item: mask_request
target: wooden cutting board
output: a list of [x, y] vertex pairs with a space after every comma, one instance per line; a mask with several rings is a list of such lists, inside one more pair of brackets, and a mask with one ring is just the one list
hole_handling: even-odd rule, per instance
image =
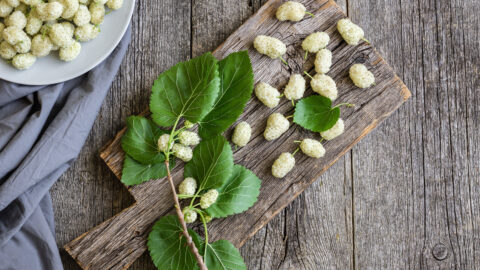
[[[220, 238], [229, 240], [239, 247], [293, 200], [364, 136], [370, 132], [410, 97], [410, 92], [400, 79], [395, 75], [392, 69], [370, 44], [364, 42], [355, 47], [346, 44], [336, 30], [336, 22], [346, 16], [333, 0], [306, 0], [302, 1], [310, 12], [315, 14], [315, 18], [307, 17], [299, 23], [279, 22], [275, 17], [276, 8], [284, 1], [278, 0], [270, 0], [255, 14], [240, 27], [221, 45], [213, 53], [220, 60], [230, 53], [241, 50], [249, 50], [255, 76], [255, 82], [264, 81], [280, 89], [285, 85], [291, 73], [301, 73], [305, 70], [313, 75], [313, 53], [305, 62], [301, 42], [306, 36], [315, 31], [325, 31], [332, 37], [328, 47], [333, 53], [333, 66], [329, 74], [336, 81], [339, 92], [339, 97], [334, 104], [345, 102], [356, 104], [353, 108], [343, 107], [341, 116], [345, 122], [345, 132], [340, 137], [325, 143], [326, 155], [319, 159], [309, 158], [301, 154], [296, 154], [297, 166], [283, 179], [276, 179], [271, 176], [271, 164], [284, 151], [292, 152], [297, 146], [293, 141], [308, 137], [320, 139], [319, 135], [305, 130], [295, 124], [277, 140], [270, 142], [265, 141], [262, 135], [268, 115], [276, 111], [286, 115], [294, 114], [290, 101], [283, 99], [278, 107], [270, 110], [254, 98], [251, 99], [239, 121], [248, 121], [252, 126], [252, 139], [247, 146], [234, 151], [235, 162], [243, 165], [255, 172], [262, 181], [261, 193], [256, 204], [245, 213], [224, 219], [215, 220], [210, 224], [209, 233], [212, 242]], [[155, 180], [128, 189], [136, 200], [135, 204], [70, 242], [64, 248], [84, 269], [127, 269], [146, 249], [146, 239], [153, 223], [160, 217], [173, 211], [173, 203], [167, 180]], [[256, 52], [252, 45], [253, 39], [260, 34], [277, 37], [287, 45], [288, 50], [285, 56], [288, 66], [284, 65], [280, 60], [273, 60]], [[101, 156], [112, 171], [120, 178], [124, 155], [120, 145], [121, 138], [125, 130], [121, 130], [116, 136], [101, 152]], [[355, 63], [364, 63], [376, 76], [376, 85], [367, 89], [360, 89], [354, 86], [348, 75], [349, 67]], [[177, 184], [182, 180], [183, 164], [179, 163], [172, 173]], [[231, 129], [224, 134], [230, 139]], [[306, 96], [311, 95], [313, 90], [308, 89]], [[365, 29], [367, 40], [370, 32]]]

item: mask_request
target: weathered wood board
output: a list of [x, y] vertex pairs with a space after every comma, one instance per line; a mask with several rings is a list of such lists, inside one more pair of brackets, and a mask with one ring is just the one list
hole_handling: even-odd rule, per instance
[[[299, 23], [279, 22], [274, 17], [275, 11], [282, 1], [278, 0], [271, 0], [229, 37], [213, 54], [220, 59], [232, 52], [247, 49], [252, 60], [256, 82], [265, 81], [281, 89], [291, 73], [301, 73], [304, 69], [313, 74], [313, 54], [305, 63], [300, 42], [309, 34], [315, 31], [326, 31], [332, 37], [328, 47], [333, 53], [333, 66], [329, 74], [336, 80], [339, 91], [339, 97], [334, 103], [349, 102], [357, 105], [353, 108], [344, 108], [341, 113], [347, 128], [341, 137], [324, 144], [328, 153], [323, 158], [316, 160], [297, 154], [297, 167], [283, 180], [274, 179], [269, 172], [272, 162], [281, 152], [294, 150], [296, 146], [292, 141], [306, 137], [319, 138], [319, 135], [308, 132], [297, 126], [293, 126], [277, 140], [267, 143], [262, 136], [266, 117], [273, 112], [280, 112], [288, 115], [293, 113], [292, 104], [286, 100], [273, 110], [267, 108], [252, 98], [239, 121], [247, 121], [252, 125], [253, 131], [252, 140], [247, 146], [234, 152], [235, 161], [254, 171], [263, 180], [260, 197], [256, 205], [243, 214], [228, 218], [214, 221], [210, 227], [212, 241], [222, 238], [232, 241], [236, 246], [240, 246], [324, 172], [356, 143], [399, 107], [410, 96], [410, 92], [370, 44], [362, 43], [357, 46], [348, 46], [341, 38], [336, 30], [336, 22], [345, 16], [339, 7], [332, 1], [321, 0], [313, 1], [303, 1], [308, 10], [315, 14], [314, 18], [306, 18]], [[146, 250], [146, 237], [153, 222], [163, 215], [172, 211], [171, 195], [166, 181], [159, 180], [128, 188], [136, 200], [135, 204], [67, 244], [65, 248], [84, 269], [125, 269]], [[286, 58], [288, 67], [277, 60], [272, 60], [255, 52], [252, 46], [253, 38], [259, 34], [267, 34], [279, 38], [288, 45]], [[355, 88], [348, 77], [348, 69], [354, 63], [363, 63], [376, 75], [377, 85], [365, 90]], [[123, 153], [120, 146], [122, 131], [101, 151], [101, 156], [113, 172], [120, 177], [123, 160]], [[181, 181], [183, 164], [178, 164], [173, 173], [176, 182]], [[232, 131], [226, 131], [226, 137], [230, 136]], [[308, 90], [306, 94], [311, 95], [312, 91]]]

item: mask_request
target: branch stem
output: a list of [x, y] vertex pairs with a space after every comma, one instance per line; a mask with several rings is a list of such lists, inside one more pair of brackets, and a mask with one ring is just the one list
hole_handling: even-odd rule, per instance
[[306, 71], [304, 71], [305, 76], [306, 75], [311, 79], [313, 79], [313, 77]]
[[167, 178], [170, 184], [171, 189], [173, 194], [175, 205], [176, 213], [180, 222], [182, 226], [183, 230], [182, 232], [186, 240], [187, 244], [194, 255], [197, 261], [200, 270], [208, 270], [203, 260], [203, 259], [193, 241], [192, 238], [188, 232], [187, 226], [184, 219], [183, 213], [182, 213], [179, 201], [173, 181], [171, 174], [170, 175], [169, 162], [166, 158], [165, 162], [167, 173]]

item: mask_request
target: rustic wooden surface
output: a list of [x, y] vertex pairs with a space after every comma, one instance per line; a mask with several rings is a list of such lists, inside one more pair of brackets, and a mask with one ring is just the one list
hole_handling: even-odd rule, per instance
[[[477, 16], [480, 8], [474, 1], [398, 1], [361, 0], [342, 3], [351, 18], [367, 29], [368, 37], [391, 64], [413, 93], [413, 98], [374, 132], [368, 136], [241, 248], [250, 269], [388, 268], [478, 268], [479, 246], [478, 212], [479, 196], [479, 138], [480, 100], [477, 94], [479, 87], [479, 20]], [[132, 204], [133, 200], [98, 157], [98, 150], [122, 127], [127, 116], [139, 113], [147, 104], [149, 87], [157, 74], [176, 62], [215, 48], [262, 4], [255, 1], [173, 1], [140, 1], [133, 23], [134, 37], [129, 54], [107, 99], [86, 146], [79, 159], [52, 190], [55, 205], [58, 239], [60, 246]], [[153, 269], [150, 259], [145, 255], [133, 265], [131, 269]], [[65, 269], [78, 269], [74, 261], [64, 254]]]

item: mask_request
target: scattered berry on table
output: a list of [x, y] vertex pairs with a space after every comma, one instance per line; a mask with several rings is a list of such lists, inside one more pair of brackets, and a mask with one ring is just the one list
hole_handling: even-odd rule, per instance
[[282, 178], [284, 177], [292, 170], [295, 165], [295, 159], [292, 153], [284, 152], [275, 160], [272, 166], [272, 175], [277, 178]]
[[369, 71], [365, 65], [361, 64], [355, 64], [350, 68], [349, 73], [350, 77], [355, 85], [360, 88], [367, 88], [375, 84], [375, 78], [372, 72]]
[[304, 139], [300, 144], [300, 148], [304, 154], [310, 157], [317, 158], [323, 157], [326, 151], [325, 150], [323, 146], [319, 141], [312, 139]]
[[315, 32], [306, 37], [302, 43], [302, 47], [304, 51], [312, 53], [316, 53], [320, 50], [326, 48], [330, 40], [330, 38], [328, 34], [324, 32]]
[[332, 65], [332, 53], [330, 50], [326, 49], [321, 49], [316, 55], [315, 61], [314, 63], [315, 67], [315, 71], [320, 74], [324, 74], [330, 71], [330, 69]]
[[339, 32], [344, 40], [350, 45], [358, 45], [361, 40], [364, 39], [364, 32], [362, 28], [352, 22], [348, 19], [340, 19], [337, 24], [337, 28], [338, 32]]
[[285, 88], [284, 93], [285, 97], [289, 100], [297, 100], [302, 98], [304, 94], [306, 86], [305, 87], [306, 82], [304, 78], [299, 74], [292, 74], [290, 77], [289, 81]]
[[323, 132], [320, 132], [320, 135], [326, 140], [331, 140], [340, 135], [344, 132], [344, 123], [342, 119], [340, 118], [339, 118], [336, 123], [333, 127]]
[[320, 74], [316, 74], [311, 81], [311, 86], [313, 90], [317, 93], [330, 99], [333, 101], [337, 98], [338, 93], [335, 81], [329, 76], [328, 75]]
[[262, 35], [260, 35], [255, 38], [254, 42], [254, 46], [256, 50], [260, 53], [268, 56], [273, 59], [280, 58], [281, 58], [281, 56], [285, 54], [287, 49], [285, 44], [283, 42], [276, 38], [268, 36]]
[[304, 5], [298, 2], [292, 1], [288, 1], [284, 3], [277, 9], [276, 14], [276, 18], [281, 21], [285, 21], [287, 20], [294, 21], [298, 21], [302, 20], [306, 13], [306, 9]]
[[282, 114], [278, 113], [273, 113], [268, 117], [266, 127], [263, 135], [266, 140], [269, 141], [276, 139], [279, 137], [289, 129], [290, 123], [287, 118], [285, 118]]
[[266, 83], [262, 82], [260, 82], [255, 88], [255, 94], [260, 101], [266, 106], [270, 108], [274, 108], [275, 107], [279, 104], [280, 98], [280, 92], [275, 88]]
[[236, 145], [240, 147], [242, 147], [246, 145], [249, 141], [251, 137], [251, 128], [249, 124], [247, 122], [243, 121], [238, 124], [237, 125], [234, 130], [232, 137], [232, 142]]

